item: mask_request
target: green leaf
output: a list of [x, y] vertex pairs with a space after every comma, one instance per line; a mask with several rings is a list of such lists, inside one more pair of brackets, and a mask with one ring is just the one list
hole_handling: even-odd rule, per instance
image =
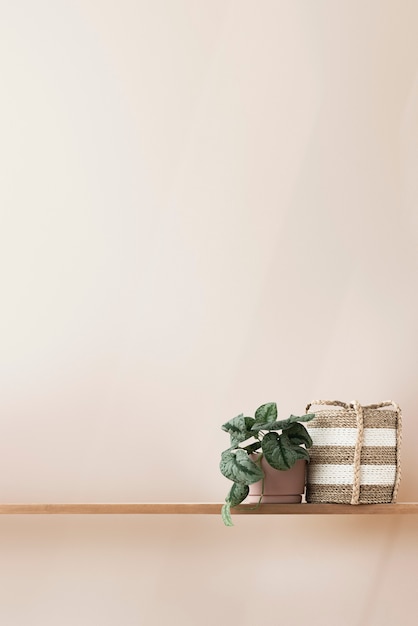
[[230, 439], [231, 448], [235, 448], [241, 443], [253, 437], [254, 437], [254, 433], [250, 431], [244, 432], [246, 433], [231, 434]]
[[288, 428], [284, 429], [284, 431], [294, 445], [304, 445], [308, 448], [312, 447], [312, 439], [303, 424], [297, 423], [292, 423]]
[[262, 479], [264, 475], [262, 471], [249, 457], [246, 451], [242, 449], [238, 449], [233, 451], [227, 450], [221, 454], [220, 470], [223, 475], [234, 482], [248, 485], [257, 482]]
[[222, 519], [225, 525], [226, 526], [230, 527], [234, 525], [232, 521], [230, 510], [230, 504], [231, 503], [227, 502], [222, 506], [221, 513]]
[[255, 424], [265, 423], [269, 423], [274, 422], [277, 418], [277, 407], [276, 403], [267, 403], [262, 405], [256, 410], [255, 417]]
[[289, 417], [294, 418], [293, 421], [302, 422], [306, 422], [310, 421], [315, 418], [315, 414], [311, 413], [297, 417], [299, 416], [294, 416], [292, 415]]
[[246, 451], [250, 454], [259, 450], [261, 446], [261, 442], [259, 441], [255, 441], [257, 442], [248, 445], [243, 448]]
[[241, 414], [222, 425], [222, 429], [230, 434], [231, 446], [234, 447], [248, 439], [253, 436], [251, 429], [255, 421], [254, 418], [246, 417], [242, 414]]
[[230, 491], [226, 499], [227, 502], [229, 502], [231, 507], [234, 507], [238, 505], [248, 496], [249, 490], [249, 486], [237, 483], [234, 483], [232, 486]]
[[230, 508], [239, 505], [247, 496], [249, 492], [249, 488], [247, 485], [236, 483], [234, 483], [231, 488], [226, 498], [225, 504], [223, 506], [221, 512], [222, 518], [226, 526], [233, 526]]
[[240, 414], [222, 425], [222, 430], [226, 431], [227, 432], [240, 432], [244, 430], [245, 430], [245, 418], [243, 414]]
[[288, 470], [294, 465], [298, 457], [287, 435], [283, 434], [279, 435], [272, 432], [265, 435], [262, 441], [262, 449], [268, 463], [274, 468], [280, 470]]
[[299, 446], [296, 446], [293, 448], [298, 460], [301, 459], [305, 460], [309, 462], [310, 460], [309, 452], [304, 448]]
[[308, 414], [303, 416], [296, 416], [292, 415], [285, 420], [283, 420], [272, 422], [259, 423], [256, 421], [252, 427], [252, 432], [257, 432], [261, 430], [266, 430], [270, 431], [275, 430], [282, 430], [288, 428], [292, 424], [298, 422], [305, 422], [309, 421], [316, 416], [313, 414]]
[[268, 422], [264, 423], [254, 424], [251, 430], [252, 430], [253, 434], [262, 430], [272, 431], [275, 430], [280, 430], [283, 428], [283, 424], [287, 423], [287, 420], [281, 420], [283, 421]]

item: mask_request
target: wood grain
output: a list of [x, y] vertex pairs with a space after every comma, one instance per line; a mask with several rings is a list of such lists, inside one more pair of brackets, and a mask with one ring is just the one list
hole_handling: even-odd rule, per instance
[[[78, 515], [93, 514], [163, 514], [167, 515], [176, 514], [192, 514], [197, 515], [220, 514], [222, 503], [62, 503], [48, 504], [34, 503], [32, 504], [0, 504], [0, 514], [32, 514], [41, 515], [74, 514]], [[409, 503], [358, 505], [357, 506], [336, 504], [270, 504], [260, 505], [255, 512], [252, 505], [241, 505], [231, 510], [233, 515], [251, 514], [256, 515], [272, 514], [277, 515], [294, 515], [298, 514], [317, 515], [381, 515], [418, 514], [418, 502]]]

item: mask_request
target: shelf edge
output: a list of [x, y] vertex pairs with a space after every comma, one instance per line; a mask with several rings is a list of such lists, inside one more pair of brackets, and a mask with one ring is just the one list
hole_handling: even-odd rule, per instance
[[[7, 503], [0, 505], [0, 515], [61, 515], [124, 514], [142, 515], [147, 514], [195, 514], [216, 514], [220, 514], [222, 503], [52, 503], [48, 504], [44, 503]], [[253, 505], [241, 505], [232, 509], [233, 515], [260, 514], [289, 515], [381, 515], [418, 514], [418, 502], [410, 503], [358, 505], [332, 504], [268, 504], [260, 505], [255, 511]]]

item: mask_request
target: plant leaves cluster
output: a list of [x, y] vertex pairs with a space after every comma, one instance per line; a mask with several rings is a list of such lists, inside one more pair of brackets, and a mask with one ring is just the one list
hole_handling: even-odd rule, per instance
[[[302, 422], [308, 422], [316, 416], [312, 413], [301, 416], [292, 415], [284, 420], [278, 420], [277, 403], [267, 403], [260, 406], [256, 411], [254, 417], [247, 417], [241, 414], [222, 425], [222, 429], [230, 435], [230, 447], [222, 453], [220, 464], [221, 473], [233, 483], [222, 508], [222, 518], [226, 526], [233, 526], [230, 511], [231, 507], [237, 506], [246, 498], [249, 492], [249, 485], [264, 479], [264, 473], [261, 467], [261, 459], [263, 455], [267, 462], [275, 469], [285, 471], [291, 468], [299, 458], [309, 460], [309, 454], [307, 449], [312, 446], [312, 439]], [[258, 453], [258, 457], [255, 461], [250, 457], [254, 453]]]

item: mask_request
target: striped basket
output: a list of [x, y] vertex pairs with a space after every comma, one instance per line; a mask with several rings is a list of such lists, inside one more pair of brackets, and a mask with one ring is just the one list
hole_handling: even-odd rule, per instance
[[349, 404], [337, 401], [314, 401], [307, 406], [307, 414], [312, 405], [329, 407], [315, 410], [315, 418], [306, 425], [313, 442], [310, 452], [311, 461], [308, 466], [306, 500], [311, 503], [338, 503], [357, 504], [390, 503], [396, 501], [400, 478], [401, 410], [393, 401], [363, 407], [356, 401]]

